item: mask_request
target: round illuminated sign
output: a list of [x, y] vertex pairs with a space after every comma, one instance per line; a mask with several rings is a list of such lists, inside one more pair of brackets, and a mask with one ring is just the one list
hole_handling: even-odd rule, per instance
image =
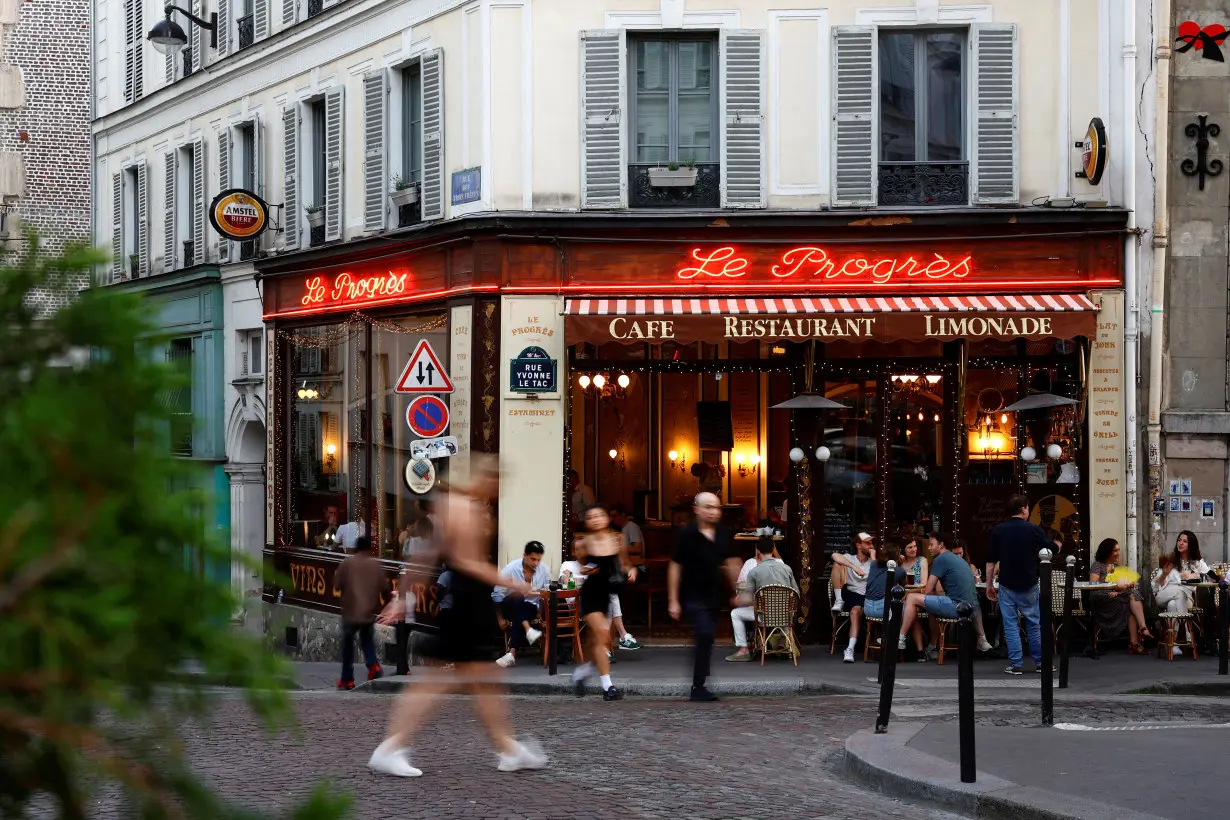
[[228, 189], [221, 192], [212, 202], [209, 213], [211, 224], [218, 233], [227, 239], [238, 241], [250, 240], [260, 235], [268, 227], [268, 206], [261, 199], [251, 192], [240, 189]]
[[1101, 119], [1095, 117], [1090, 121], [1085, 140], [1081, 146], [1082, 150], [1082, 157], [1083, 175], [1091, 185], [1095, 185], [1099, 183], [1105, 168], [1107, 156], [1107, 139], [1105, 127]]

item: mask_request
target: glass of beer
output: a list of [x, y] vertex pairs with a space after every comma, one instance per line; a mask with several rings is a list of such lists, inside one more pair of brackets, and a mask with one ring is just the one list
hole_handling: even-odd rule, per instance
[[911, 572], [907, 572], [905, 578], [905, 582], [906, 586], [913, 586], [915, 583], [915, 575]]

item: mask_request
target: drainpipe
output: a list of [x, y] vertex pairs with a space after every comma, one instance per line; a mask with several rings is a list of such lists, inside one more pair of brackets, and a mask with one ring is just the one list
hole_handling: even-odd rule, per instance
[[1155, 148], [1154, 218], [1153, 235], [1153, 264], [1151, 288], [1150, 349], [1150, 373], [1147, 428], [1149, 455], [1150, 518], [1151, 522], [1150, 542], [1151, 554], [1157, 554], [1161, 543], [1161, 516], [1153, 513], [1153, 503], [1161, 494], [1161, 414], [1163, 383], [1163, 347], [1165, 331], [1165, 277], [1169, 241], [1168, 182], [1168, 134], [1171, 49], [1166, 33], [1170, 30], [1171, 0], [1158, 0], [1153, 30], [1157, 33], [1156, 53]]
[[1124, 201], [1128, 211], [1128, 229], [1125, 238], [1124, 251], [1126, 306], [1124, 351], [1126, 398], [1125, 452], [1126, 458], [1126, 509], [1127, 565], [1138, 568], [1138, 479], [1137, 475], [1138, 431], [1137, 417], [1138, 395], [1138, 307], [1137, 256], [1139, 252], [1136, 213], [1136, 143], [1137, 121], [1136, 86], [1136, 0], [1127, 0], [1123, 18], [1125, 25], [1123, 52], [1123, 115], [1122, 144], [1125, 185]]

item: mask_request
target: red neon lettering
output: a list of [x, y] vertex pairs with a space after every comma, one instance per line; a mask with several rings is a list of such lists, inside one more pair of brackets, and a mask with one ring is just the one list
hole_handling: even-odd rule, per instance
[[[735, 248], [727, 246], [718, 248], [707, 254], [700, 248], [693, 249], [690, 256], [698, 262], [700, 266], [683, 268], [678, 271], [677, 277], [681, 279], [689, 280], [701, 275], [716, 278], [738, 278], [746, 275], [749, 264], [748, 259], [741, 257], [735, 257]], [[717, 263], [722, 263], [720, 270], [711, 269], [708, 265], [713, 264], [716, 269]]]
[[[963, 279], [973, 273], [972, 255], [954, 261], [938, 253], [932, 253], [934, 259], [923, 265], [913, 254], [904, 258], [892, 256], [874, 257], [856, 255], [834, 259], [823, 247], [799, 246], [783, 251], [779, 262], [770, 268], [769, 274], [776, 279], [787, 279], [795, 276], [830, 280], [839, 278], [866, 279], [877, 285], [884, 285], [898, 279], [922, 276], [930, 280]], [[736, 256], [736, 248], [725, 246], [709, 252], [697, 247], [691, 251], [691, 257], [700, 265], [681, 268], [677, 273], [677, 279], [690, 280], [700, 276], [715, 277], [742, 277], [748, 273], [749, 263], [746, 258]]]
[[330, 290], [326, 285], [322, 277], [316, 276], [305, 281], [305, 294], [300, 301], [303, 306], [324, 303], [327, 291], [329, 301], [364, 301], [376, 298], [399, 295], [406, 291], [409, 273], [396, 273], [390, 270], [387, 274], [356, 278], [348, 272], [344, 272], [335, 277]]

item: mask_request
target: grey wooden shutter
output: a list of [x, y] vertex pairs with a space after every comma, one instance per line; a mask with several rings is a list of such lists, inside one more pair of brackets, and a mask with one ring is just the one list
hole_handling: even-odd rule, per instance
[[831, 153], [832, 176], [831, 203], [836, 206], [873, 206], [877, 201], [877, 172], [876, 131], [878, 116], [877, 49], [876, 26], [835, 26], [833, 30], [832, 145]]
[[263, 147], [264, 141], [263, 126], [259, 116], [254, 116], [251, 122], [251, 130], [253, 142], [252, 155], [253, 167], [252, 171], [253, 191], [258, 197], [265, 198], [265, 171], [263, 159]]
[[[190, 30], [190, 38], [191, 60], [192, 68], [194, 72], [199, 71], [204, 66], [203, 55], [203, 45], [202, 30], [200, 26], [192, 24]], [[198, 16], [202, 16], [202, 5], [201, 0], [194, 0], [192, 7], [193, 13]]]
[[[224, 127], [218, 133], [218, 157], [217, 161], [218, 167], [219, 191], [223, 191], [231, 188], [231, 172], [230, 165], [231, 143], [231, 128]], [[224, 262], [229, 262], [231, 257], [231, 241], [219, 235], [219, 261]]]
[[1019, 200], [1019, 130], [1018, 126], [1019, 82], [1017, 66], [1017, 28], [1015, 24], [984, 24], [973, 26], [971, 32], [974, 142], [972, 156], [971, 201], [978, 204], [1016, 204]]
[[298, 4], [298, 0], [282, 0], [282, 21], [284, 26], [289, 26], [294, 24], [297, 18]]
[[300, 216], [298, 208], [297, 161], [299, 113], [297, 105], [293, 103], [283, 111], [284, 137], [284, 191], [283, 195], [284, 205], [282, 213], [285, 248], [294, 250], [299, 244], [299, 228]]
[[193, 248], [193, 257], [192, 264], [202, 264], [206, 261], [205, 244], [205, 193], [204, 142], [198, 138], [192, 142], [192, 186], [191, 217]]
[[721, 160], [722, 206], [734, 208], [761, 208], [766, 207], [764, 145], [764, 83], [763, 32], [755, 30], [732, 30], [722, 29], [719, 56], [722, 61], [724, 140]]
[[143, 161], [136, 167], [137, 191], [137, 228], [138, 246], [137, 250], [138, 260], [138, 276], [145, 277], [150, 275], [148, 222], [149, 218], [147, 174], [147, 164]]
[[269, 36], [269, 4], [270, 0], [254, 0], [253, 5], [253, 41], [259, 41]]
[[623, 208], [626, 202], [627, 180], [622, 112], [626, 90], [625, 67], [626, 41], [623, 30], [590, 30], [581, 33], [582, 99], [582, 143], [581, 204], [583, 208]]
[[324, 204], [325, 208], [325, 241], [333, 241], [343, 238], [343, 174], [344, 142], [344, 86], [338, 86], [327, 91], [325, 97], [325, 150], [326, 172]]
[[124, 233], [123, 194], [123, 172], [113, 174], [113, 178], [112, 249], [113, 256], [112, 273], [113, 281], [120, 281], [125, 278], [126, 266], [123, 244]]
[[444, 109], [443, 57], [442, 50], [437, 49], [424, 55], [421, 59], [423, 150], [423, 179], [420, 197], [422, 220], [443, 219], [445, 212], [445, 200]]
[[173, 84], [176, 80], [175, 73], [175, 57], [171, 54], [165, 55], [165, 81], [167, 85]]
[[141, 0], [125, 0], [124, 6], [125, 14], [125, 101], [131, 103], [141, 98], [142, 93], [143, 51], [144, 38]]
[[387, 72], [379, 70], [364, 76], [364, 231], [381, 231], [385, 226], [387, 195], [389, 188], [385, 150], [387, 123], [388, 95]]
[[225, 56], [229, 53], [230, 29], [229, 0], [216, 0], [217, 9], [216, 28], [216, 39], [217, 45], [216, 50], [219, 57]]
[[177, 213], [176, 192], [176, 184], [177, 162], [176, 151], [172, 150], [164, 155], [164, 166], [165, 170], [164, 185], [164, 221], [163, 266], [165, 271], [170, 272], [176, 268], [176, 217]]

